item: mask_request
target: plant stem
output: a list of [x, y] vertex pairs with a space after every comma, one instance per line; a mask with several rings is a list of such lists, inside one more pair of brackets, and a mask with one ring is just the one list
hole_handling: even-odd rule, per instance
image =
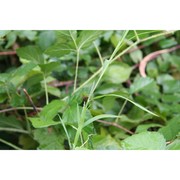
[[75, 75], [74, 84], [74, 88], [73, 92], [75, 92], [77, 85], [77, 78], [78, 74], [79, 60], [79, 50], [77, 50], [77, 54], [76, 65]]
[[0, 127], [0, 131], [4, 131], [15, 132], [20, 133], [29, 134], [29, 132], [25, 130], [21, 129], [10, 128], [6, 128]]
[[[32, 107], [18, 107], [14, 108], [11, 108], [0, 110], [0, 113], [3, 113], [16, 110], [25, 110], [23, 109], [30, 110], [34, 110], [34, 108]], [[42, 108], [35, 108], [38, 110], [42, 110]]]
[[22, 150], [22, 149], [11, 143], [7, 141], [0, 138], [0, 142], [1, 142], [17, 150]]
[[136, 37], [137, 41], [140, 41], [140, 39], [138, 35], [136, 30], [134, 30], [134, 33]]
[[70, 141], [70, 137], [67, 130], [65, 125], [62, 119], [58, 113], [58, 116], [61, 122], [67, 137], [70, 149], [72, 149], [72, 146]]
[[46, 105], [49, 104], [49, 100], [47, 87], [46, 78], [44, 73], [43, 72], [44, 85], [45, 91], [46, 101]]
[[103, 59], [99, 50], [95, 43], [93, 43], [95, 47], [99, 57], [101, 64], [102, 66], [103, 64]]
[[25, 117], [27, 129], [29, 133], [30, 135], [31, 133], [31, 126], [28, 119], [27, 111], [28, 110], [24, 109]]
[[[123, 111], [126, 104], [127, 104], [127, 100], [125, 100], [118, 114], [118, 116], [120, 116], [122, 112]], [[117, 117], [115, 121], [117, 124], [117, 122], [119, 118]]]

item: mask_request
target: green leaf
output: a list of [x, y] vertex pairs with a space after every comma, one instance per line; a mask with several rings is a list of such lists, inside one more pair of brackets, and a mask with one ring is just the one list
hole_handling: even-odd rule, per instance
[[[68, 108], [64, 111], [62, 119], [63, 119], [64, 124], [68, 125], [72, 125], [77, 126], [80, 120], [81, 115], [83, 108], [80, 106], [75, 102], [71, 104], [70, 104]], [[87, 121], [86, 120], [91, 118], [92, 117], [90, 112], [87, 108], [86, 108], [85, 112], [86, 110], [85, 119], [83, 120]]]
[[143, 133], [136, 134], [129, 137], [122, 141], [122, 144], [121, 144], [124, 150], [165, 150], [166, 148], [166, 142], [164, 138], [160, 133], [156, 132], [141, 132]]
[[116, 84], [119, 84], [128, 80], [132, 71], [132, 67], [131, 67], [128, 65], [124, 63], [120, 62], [111, 64], [106, 71], [103, 78], [105, 81]]
[[121, 149], [120, 145], [121, 144], [109, 135], [107, 136], [99, 135], [95, 135], [97, 136], [93, 136], [92, 143], [93, 141], [93, 149], [98, 150], [119, 150]]
[[100, 35], [104, 32], [103, 31], [97, 30], [85, 30], [81, 31], [81, 32], [77, 40], [77, 43], [78, 49], [81, 49], [89, 47], [91, 44], [92, 46], [93, 41], [95, 41], [98, 37], [99, 39]]
[[137, 50], [134, 51], [130, 53], [130, 56], [133, 62], [136, 63], [140, 62], [143, 58], [143, 54], [142, 51], [137, 49]]
[[167, 150], [180, 150], [180, 139], [176, 139], [176, 140], [172, 142], [172, 143], [167, 146]]
[[163, 85], [163, 89], [164, 93], [175, 93], [180, 92], [180, 80], [166, 80], [168, 81], [164, 81]]
[[50, 73], [54, 70], [60, 67], [60, 63], [58, 62], [48, 62], [50, 63], [43, 64], [39, 64], [40, 67], [43, 73], [44, 72], [46, 74]]
[[148, 77], [144, 78], [145, 77], [141, 77], [137, 80], [135, 80], [135, 82], [131, 85], [130, 89], [130, 93], [132, 94], [139, 91], [153, 82], [153, 79], [152, 79]]
[[44, 50], [51, 46], [55, 41], [56, 38], [55, 33], [54, 31], [42, 31], [44, 32], [40, 33], [38, 40], [38, 44], [41, 49]]
[[162, 127], [162, 125], [153, 123], [149, 123], [151, 124], [141, 124], [137, 127], [135, 132], [138, 133], [140, 133], [146, 131], [144, 132], [148, 131], [149, 128], [158, 128]]
[[1, 38], [7, 35], [10, 31], [11, 30], [0, 30], [0, 38]]
[[25, 46], [27, 47], [23, 47], [16, 50], [18, 55], [19, 56], [21, 57], [19, 58], [27, 59], [25, 60], [31, 61], [37, 64], [43, 64], [44, 62], [44, 58], [42, 52], [38, 46]]
[[163, 135], [166, 139], [168, 141], [173, 140], [180, 131], [180, 116], [177, 116], [170, 120], [166, 126], [161, 128], [160, 130], [159, 128], [159, 132], [163, 134]]
[[54, 129], [47, 130], [49, 129], [46, 128], [42, 128], [44, 129], [38, 129], [34, 130], [34, 138], [39, 144], [39, 145], [38, 149], [43, 150], [60, 150], [64, 149], [63, 145], [64, 139], [59, 131], [57, 131]]
[[60, 97], [61, 93], [59, 89], [55, 87], [49, 86], [47, 86], [47, 89], [48, 93], [49, 93], [57, 97]]
[[0, 115], [0, 127], [10, 127], [14, 128], [21, 129], [23, 128], [22, 123], [15, 118], [14, 116], [10, 116], [6, 117], [7, 116]]
[[47, 49], [46, 49], [45, 53], [51, 56], [56, 57], [61, 57], [70, 53], [76, 52], [76, 47], [75, 45], [77, 33], [76, 31], [60, 30], [62, 31], [56, 31], [57, 38], [57, 42], [52, 46], [51, 46]]
[[108, 96], [118, 97], [126, 100], [130, 102], [141, 109], [155, 116], [159, 116], [158, 117], [160, 116], [150, 111], [139, 104], [135, 102], [134, 101], [129, 99], [129, 98], [126, 97], [128, 96], [123, 93], [118, 92], [117, 94], [108, 94], [100, 96], [95, 97], [94, 99], [97, 99]]
[[51, 46], [47, 49], [46, 48], [45, 54], [47, 54], [53, 57], [61, 57], [67, 54], [75, 52], [73, 53], [77, 52], [76, 51], [73, 44], [71, 43], [62, 44], [60, 43], [56, 43], [55, 45]]
[[47, 127], [53, 125], [59, 124], [61, 122], [59, 121], [55, 121], [53, 120], [56, 115], [57, 115], [59, 110], [64, 107], [66, 103], [63, 101], [57, 100], [53, 100], [52, 102], [45, 106], [42, 110], [39, 115], [39, 117], [29, 118], [29, 119], [32, 123], [32, 125], [36, 128], [40, 128]]

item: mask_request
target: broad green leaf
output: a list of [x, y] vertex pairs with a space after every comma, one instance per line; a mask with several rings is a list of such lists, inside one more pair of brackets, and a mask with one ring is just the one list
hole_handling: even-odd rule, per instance
[[124, 150], [165, 150], [166, 148], [166, 142], [164, 138], [160, 133], [156, 132], [141, 132], [143, 133], [136, 134], [129, 137], [122, 141], [122, 144], [121, 144]]
[[16, 86], [20, 85], [21, 84], [26, 80], [27, 80], [27, 79], [32, 72], [32, 71], [37, 65], [34, 63], [26, 63], [28, 64], [23, 64], [23, 65], [16, 69], [14, 73], [12, 73], [11, 82]]
[[104, 32], [103, 31], [97, 30], [85, 30], [81, 31], [81, 32], [77, 40], [77, 43], [78, 49], [86, 48], [90, 46], [91, 44], [92, 46], [93, 41], [95, 41], [98, 37], [99, 39], [100, 35]]
[[17, 31], [17, 35], [22, 39], [25, 39], [26, 38], [31, 41], [34, 41], [36, 37], [37, 33], [37, 31], [29, 30], [19, 30], [21, 31]]
[[[81, 116], [81, 115], [83, 108], [76, 103], [75, 102], [71, 104], [70, 104], [68, 108], [64, 111], [62, 119], [63, 119], [64, 124], [68, 125], [72, 125], [77, 126], [80, 120]], [[86, 118], [83, 120], [87, 121], [86, 120], [91, 118], [92, 117], [91, 114], [87, 108], [86, 109], [86, 113], [84, 118]]]
[[177, 45], [177, 41], [173, 38], [169, 38], [171, 39], [164, 39], [162, 40], [158, 43], [161, 48], [166, 49], [164, 48], [169, 48], [173, 46]]
[[125, 97], [125, 94], [121, 95], [120, 95], [119, 91], [118, 94], [108, 94], [100, 96], [95, 97], [94, 99], [98, 99], [106, 96], [118, 97], [126, 100], [130, 102], [141, 109], [155, 116], [159, 116], [158, 117], [160, 116], [156, 114], [143, 107], [143, 106], [137, 103], [132, 100], [131, 101], [128, 97], [127, 99], [127, 94]]
[[[58, 43], [66, 43], [70, 41], [71, 42], [76, 41], [77, 35], [77, 31], [75, 30], [58, 30], [57, 32], [56, 30], [57, 39]], [[75, 49], [75, 46], [74, 47]]]
[[10, 31], [11, 30], [0, 30], [0, 38], [1, 38], [7, 35]]
[[53, 31], [44, 31], [41, 33], [40, 34], [38, 38], [38, 44], [41, 49], [44, 50], [51, 46], [55, 41], [56, 37], [55, 36], [55, 32]]
[[49, 86], [47, 86], [47, 89], [48, 93], [57, 97], [60, 97], [61, 93], [59, 89], [55, 87]]
[[145, 77], [140, 77], [139, 79], [135, 80], [135, 81], [130, 87], [130, 93], [132, 93], [132, 94], [139, 91], [145, 87], [153, 82], [153, 79], [152, 79], [148, 77], [144, 78]]
[[62, 44], [60, 43], [56, 43], [55, 45], [51, 46], [47, 49], [46, 48], [45, 54], [47, 54], [53, 57], [61, 57], [67, 54], [75, 52], [73, 53], [77, 52], [76, 51], [73, 44], [71, 43]]
[[50, 73], [54, 70], [58, 68], [60, 68], [60, 63], [58, 62], [48, 62], [50, 63], [43, 64], [39, 64], [40, 67], [43, 73], [44, 72], [46, 74]]
[[49, 130], [46, 128], [42, 128], [44, 129], [38, 129], [34, 130], [34, 138], [39, 144], [39, 145], [38, 149], [43, 150], [60, 150], [64, 149], [63, 145], [64, 141], [64, 139], [59, 131], [58, 131], [54, 129], [49, 129]]
[[61, 31], [56, 31], [57, 38], [57, 42], [52, 46], [51, 46], [47, 49], [46, 49], [45, 53], [51, 56], [56, 57], [61, 57], [63, 56], [74, 52], [75, 53], [77, 49], [75, 43], [76, 43], [76, 39], [77, 33], [76, 31], [66, 30], [59, 30]]
[[140, 62], [143, 58], [143, 54], [142, 51], [137, 49], [137, 50], [130, 53], [130, 56], [133, 62], [136, 63]]
[[23, 47], [16, 50], [19, 57], [25, 59], [29, 61], [31, 61], [37, 64], [43, 64], [44, 62], [44, 58], [42, 52], [38, 46], [25, 46], [27, 47]]
[[64, 107], [66, 103], [64, 101], [60, 100], [55, 100], [51, 101], [48, 105], [44, 106], [44, 107], [40, 113], [40, 118], [45, 121], [52, 120], [57, 114], [60, 109]]
[[176, 139], [176, 140], [172, 142], [172, 143], [167, 146], [167, 150], [180, 150], [180, 139]]
[[65, 106], [65, 102], [63, 101], [58, 100], [54, 100], [51, 102], [43, 108], [39, 115], [39, 117], [37, 117], [29, 118], [29, 119], [32, 123], [32, 125], [36, 128], [40, 128], [47, 127], [53, 125], [59, 124], [61, 122], [59, 121], [55, 121], [53, 120], [56, 115], [57, 115], [59, 110]]
[[166, 126], [161, 128], [160, 130], [159, 128], [159, 132], [163, 134], [163, 135], [166, 139], [168, 141], [173, 140], [180, 131], [180, 116], [177, 116], [170, 120]]
[[8, 116], [8, 117], [1, 115], [0, 116], [0, 128], [3, 128], [1, 127], [6, 128], [10, 128], [19, 129], [23, 129], [23, 125], [21, 121], [17, 120], [16, 117], [12, 116]]
[[175, 93], [180, 92], [180, 80], [166, 80], [168, 81], [164, 81], [163, 85], [163, 89], [164, 93]]
[[121, 144], [109, 135], [108, 136], [96, 135], [97, 136], [93, 136], [92, 140], [93, 144], [93, 149], [98, 150], [119, 150], [121, 149], [120, 145]]
[[116, 84], [119, 84], [128, 80], [132, 71], [132, 67], [131, 67], [128, 65], [124, 63], [120, 62], [111, 64], [106, 71], [103, 78], [105, 81]]
[[149, 127], [150, 128], [154, 129], [155, 127], [155, 129], [158, 128], [162, 127], [162, 125], [153, 123], [149, 123], [151, 124], [140, 124], [136, 129], [136, 133], [140, 133], [146, 131], [144, 132], [148, 131]]

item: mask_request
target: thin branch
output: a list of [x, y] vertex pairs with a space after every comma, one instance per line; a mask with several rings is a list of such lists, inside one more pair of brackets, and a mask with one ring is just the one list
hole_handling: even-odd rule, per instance
[[94, 44], [96, 50], [100, 60], [101, 64], [102, 66], [103, 64], [103, 59], [99, 50], [96, 44], [95, 45], [95, 41], [93, 44]]
[[60, 81], [54, 80], [56, 81], [53, 81], [47, 84], [53, 87], [57, 87], [68, 86], [72, 85], [74, 81], [71, 80], [67, 81]]
[[0, 127], [0, 131], [4, 131], [15, 132], [20, 133], [29, 134], [29, 132], [25, 130], [21, 129], [10, 128], [6, 128]]
[[[34, 108], [30, 107], [14, 107], [16, 108], [11, 108], [0, 110], [0, 113], [3, 113], [11, 111], [22, 110], [26, 109], [29, 110], [34, 110]], [[36, 109], [40, 111], [41, 110], [43, 109], [41, 108], [36, 107]]]
[[38, 113], [38, 112], [35, 105], [34, 104], [30, 96], [25, 88], [24, 87], [23, 91], [25, 94], [28, 100], [32, 106], [35, 112]]
[[118, 124], [114, 122], [110, 122], [102, 120], [95, 120], [98, 122], [109, 125], [114, 126], [132, 135], [135, 134], [133, 132]]
[[0, 56], [9, 55], [16, 55], [16, 51], [8, 51], [4, 52], [0, 52]]

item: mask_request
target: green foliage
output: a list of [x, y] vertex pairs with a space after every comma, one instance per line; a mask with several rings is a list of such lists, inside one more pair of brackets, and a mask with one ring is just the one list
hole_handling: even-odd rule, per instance
[[[15, 31], [6, 30], [0, 32], [0, 51], [9, 55], [0, 55], [0, 140], [1, 138], [0, 149], [9, 149], [8, 145], [16, 149], [21, 149], [60, 150], [68, 149], [83, 150], [93, 149], [100, 150], [180, 150], [180, 144], [179, 138], [180, 132], [180, 87], [180, 67], [179, 54], [178, 50], [160, 55], [148, 62], [145, 69], [147, 77], [141, 77], [139, 70], [139, 64], [146, 55], [161, 49], [165, 49], [173, 47], [179, 44], [179, 36], [172, 31], [148, 30], [109, 31], [89, 30], [67, 30], [47, 31], [21, 30]], [[15, 49], [16, 55], [7, 53]]]
[[137, 134], [127, 138], [122, 142], [122, 146], [124, 150], [165, 150], [166, 146], [166, 142], [164, 138], [160, 133], [156, 132], [144, 132]]

